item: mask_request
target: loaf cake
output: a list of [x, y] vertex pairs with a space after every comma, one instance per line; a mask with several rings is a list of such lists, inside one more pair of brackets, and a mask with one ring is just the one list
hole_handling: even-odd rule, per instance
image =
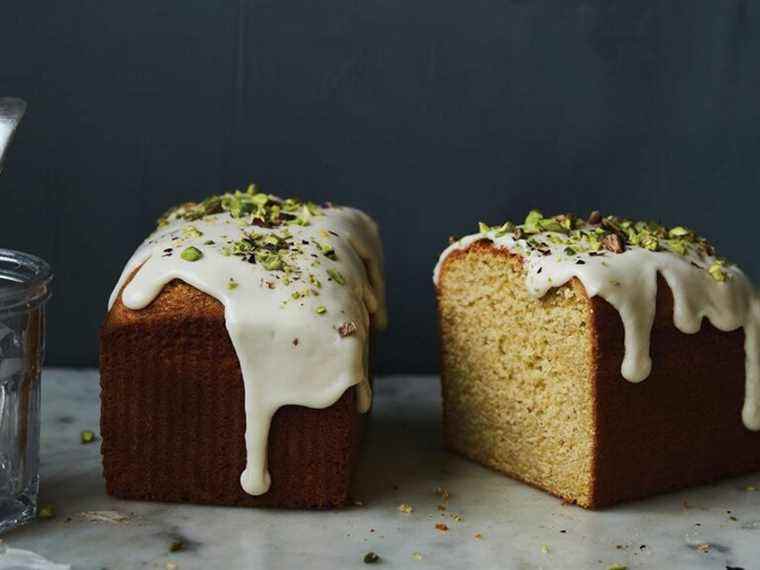
[[101, 423], [104, 475], [109, 493], [121, 498], [232, 505], [313, 508], [338, 507], [347, 504], [365, 414], [372, 404], [369, 366], [372, 329], [386, 326], [381, 244], [376, 224], [357, 209], [280, 198], [252, 187], [229, 193], [170, 209], [128, 262], [110, 297], [109, 311], [101, 331]]
[[454, 241], [442, 254], [434, 272], [441, 336], [444, 435], [448, 449], [586, 508], [597, 508], [760, 469], [760, 302], [748, 278], [736, 266], [717, 256], [713, 246], [689, 228], [664, 226], [594, 213], [585, 221], [568, 214], [549, 217], [533, 210], [522, 224], [480, 225], [478, 233]]

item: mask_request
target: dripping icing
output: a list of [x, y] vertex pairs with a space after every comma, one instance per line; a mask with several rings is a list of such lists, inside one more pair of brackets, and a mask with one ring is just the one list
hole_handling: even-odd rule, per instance
[[[271, 481], [267, 466], [267, 440], [271, 419], [279, 407], [291, 404], [323, 409], [337, 401], [349, 387], [356, 386], [358, 411], [366, 413], [371, 403], [366, 346], [372, 314], [375, 326], [384, 328], [386, 320], [381, 244], [376, 224], [361, 211], [345, 207], [332, 207], [323, 210], [306, 225], [287, 225], [293, 244], [304, 251], [289, 262], [299, 274], [315, 276], [286, 283], [285, 273], [266, 270], [260, 263], [251, 263], [225, 253], [225, 247], [241, 239], [246, 231], [254, 230], [259, 235], [282, 234], [283, 227], [266, 228], [246, 226], [226, 212], [208, 215], [190, 222], [180, 219], [171, 220], [157, 230], [140, 246], [126, 265], [109, 301], [109, 310], [120, 294], [126, 308], [137, 310], [147, 307], [170, 281], [179, 279], [220, 301], [224, 307], [225, 323], [240, 363], [244, 383], [246, 428], [245, 435], [247, 463], [241, 478], [241, 486], [248, 494], [259, 495], [268, 491]], [[200, 250], [203, 256], [194, 263], [181, 258], [181, 252], [190, 245]], [[332, 258], [320, 255], [316, 245], [328, 242], [335, 249]], [[352, 334], [344, 336], [338, 332], [342, 323], [352, 323]], [[328, 269], [341, 274], [342, 285], [331, 278]]]
[[760, 299], [746, 275], [735, 265], [726, 265], [726, 281], [717, 281], [705, 270], [718, 258], [691, 250], [682, 256], [670, 251], [651, 251], [642, 247], [630, 246], [623, 252], [618, 254], [591, 252], [566, 253], [566, 243], [552, 243], [552, 231], [530, 235], [530, 239], [541, 241], [545, 248], [543, 253], [530, 246], [526, 238], [490, 228], [484, 232], [467, 236], [453, 243], [442, 253], [434, 270], [433, 280], [437, 287], [443, 262], [454, 251], [466, 249], [475, 242], [486, 239], [492, 241], [495, 246], [521, 255], [525, 258], [526, 286], [532, 296], [540, 298], [553, 288], [560, 287], [575, 277], [582, 283], [589, 297], [599, 296], [611, 304], [620, 314], [625, 333], [625, 353], [621, 368], [622, 377], [631, 382], [642, 382], [651, 373], [650, 336], [655, 314], [658, 274], [664, 278], [672, 292], [674, 302], [673, 323], [683, 333], [693, 334], [699, 331], [704, 317], [719, 330], [730, 331], [743, 327], [745, 335], [745, 399], [742, 411], [742, 420], [747, 429], [760, 431]]

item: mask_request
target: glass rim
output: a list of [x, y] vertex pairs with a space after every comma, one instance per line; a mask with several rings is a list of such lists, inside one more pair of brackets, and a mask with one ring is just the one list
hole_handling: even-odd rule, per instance
[[47, 301], [50, 296], [50, 283], [54, 277], [49, 264], [37, 256], [23, 252], [9, 249], [0, 248], [0, 313], [5, 313], [10, 311], [27, 310], [32, 309]]

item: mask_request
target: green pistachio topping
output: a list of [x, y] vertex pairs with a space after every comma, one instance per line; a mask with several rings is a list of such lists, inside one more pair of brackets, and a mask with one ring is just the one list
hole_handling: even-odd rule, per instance
[[198, 238], [204, 234], [194, 226], [187, 226], [182, 229], [183, 236], [191, 238]]
[[323, 305], [318, 305], [315, 310], [316, 314], [321, 315], [325, 314], [327, 312], [327, 308]]
[[39, 518], [44, 519], [50, 519], [55, 517], [55, 507], [50, 504], [44, 504], [39, 507], [37, 514]]
[[708, 272], [716, 281], [723, 282], [728, 279], [728, 274], [726, 270], [726, 265], [724, 261], [719, 259], [712, 263], [708, 268]]
[[81, 443], [84, 444], [89, 444], [94, 442], [95, 440], [95, 435], [93, 431], [86, 430], [81, 432]]
[[199, 260], [203, 257], [203, 253], [197, 248], [193, 246], [190, 246], [182, 251], [180, 256], [184, 261], [194, 262]]
[[322, 209], [309, 201], [305, 203], [295, 198], [282, 199], [276, 196], [261, 192], [255, 184], [251, 184], [245, 191], [236, 190], [219, 195], [214, 195], [198, 203], [189, 202], [168, 210], [158, 221], [159, 227], [177, 220], [183, 220], [192, 221], [227, 211], [231, 217], [239, 219], [244, 223], [248, 223], [266, 227], [274, 227], [286, 224], [308, 225], [313, 217], [322, 215]]
[[[596, 210], [585, 220], [569, 213], [546, 217], [540, 210], [531, 210], [520, 226], [508, 221], [500, 226], [490, 226], [484, 222], [478, 222], [478, 234], [493, 234], [496, 239], [510, 233], [527, 252], [536, 251], [542, 255], [551, 255], [557, 245], [567, 257], [582, 254], [600, 255], [621, 254], [631, 248], [640, 248], [655, 252], [668, 252], [680, 256], [695, 255], [699, 258], [715, 255], [715, 248], [704, 238], [688, 227], [682, 226], [667, 227], [655, 222], [635, 220], [613, 216], [604, 216]], [[711, 276], [719, 282], [730, 278], [724, 260], [718, 260], [707, 269]], [[575, 260], [582, 264], [584, 260]]]
[[332, 280], [339, 285], [345, 285], [346, 281], [343, 275], [339, 271], [332, 269], [327, 269], [327, 273]]
[[237, 281], [232, 278], [229, 278], [227, 285], [227, 289], [230, 290], [234, 290], [238, 288], [239, 284]]

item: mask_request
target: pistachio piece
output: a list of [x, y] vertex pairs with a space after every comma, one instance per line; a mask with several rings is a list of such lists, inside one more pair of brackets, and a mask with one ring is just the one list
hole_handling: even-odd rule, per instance
[[183, 250], [180, 255], [182, 259], [186, 261], [193, 262], [200, 260], [203, 256], [203, 254], [197, 247], [191, 246]]
[[354, 334], [357, 330], [357, 325], [352, 321], [348, 321], [350, 322], [345, 322], [341, 324], [338, 328], [338, 332], [340, 336], [345, 338]]
[[338, 271], [334, 269], [327, 269], [327, 273], [331, 279], [339, 285], [345, 285], [346, 281], [342, 274]]
[[710, 265], [708, 269], [708, 273], [717, 281], [721, 282], [725, 282], [728, 278], [728, 274], [726, 270], [726, 263], [722, 260], [716, 260]]
[[315, 310], [316, 314], [321, 315], [325, 314], [327, 311], [327, 309], [324, 305], [320, 305], [315, 308]]
[[604, 236], [601, 241], [601, 245], [606, 249], [614, 253], [621, 253], [625, 251], [625, 247], [622, 241], [618, 235], [614, 233], [611, 233]]
[[81, 432], [81, 443], [84, 444], [89, 444], [94, 442], [95, 440], [95, 435], [93, 431], [87, 430], [85, 430]]
[[543, 218], [542, 213], [538, 210], [531, 210], [525, 219], [523, 226], [523, 230], [526, 234], [530, 234], [539, 233], [541, 230], [539, 223]]
[[488, 225], [481, 221], [481, 222], [478, 223], [479, 233], [484, 234], [489, 232], [491, 228]]
[[680, 237], [684, 237], [688, 236], [692, 234], [688, 229], [682, 226], [677, 226], [670, 229], [667, 235], [672, 238]]

